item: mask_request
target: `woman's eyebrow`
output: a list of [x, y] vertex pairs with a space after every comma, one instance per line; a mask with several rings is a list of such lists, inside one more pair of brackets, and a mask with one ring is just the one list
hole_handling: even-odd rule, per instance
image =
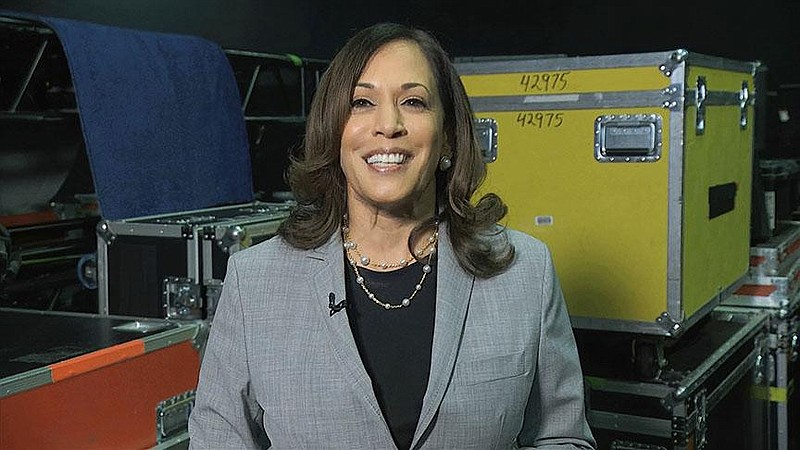
[[[416, 87], [420, 87], [426, 90], [430, 95], [430, 91], [427, 86], [422, 83], [416, 82], [409, 82], [401, 85], [401, 90], [406, 91]], [[371, 83], [367, 82], [358, 82], [355, 87], [359, 87], [369, 89], [375, 89], [375, 85]]]

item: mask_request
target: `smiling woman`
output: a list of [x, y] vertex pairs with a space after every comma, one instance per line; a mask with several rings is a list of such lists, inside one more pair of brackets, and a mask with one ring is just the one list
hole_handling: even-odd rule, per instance
[[[435, 216], [435, 189], [434, 176], [439, 158], [445, 155], [443, 121], [443, 113], [434, 76], [418, 46], [408, 41], [396, 41], [386, 45], [372, 56], [354, 89], [351, 114], [345, 125], [341, 140], [340, 163], [346, 180], [351, 232], [363, 246], [394, 260], [407, 256], [406, 237], [419, 220]], [[376, 233], [371, 229], [381, 225], [385, 217], [392, 223], [384, 233]], [[405, 218], [405, 227], [399, 227], [395, 218]], [[369, 224], [369, 229], [359, 229], [362, 224]], [[387, 231], [395, 235], [388, 239]]]
[[548, 248], [535, 238], [498, 226], [507, 209], [498, 196], [489, 193], [474, 204], [470, 201], [486, 173], [473, 126], [473, 116], [464, 89], [445, 51], [429, 33], [396, 24], [377, 24], [354, 35], [332, 61], [321, 82], [308, 117], [304, 148], [293, 158], [288, 178], [298, 204], [275, 238], [232, 256], [202, 366], [196, 404], [190, 420], [191, 447], [360, 448], [513, 448], [526, 447], [593, 448], [594, 441], [585, 419], [581, 369], [568, 316]]

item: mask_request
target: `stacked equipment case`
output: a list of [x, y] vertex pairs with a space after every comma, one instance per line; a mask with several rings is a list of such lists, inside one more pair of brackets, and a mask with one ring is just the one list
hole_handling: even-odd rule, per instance
[[628, 450], [744, 449], [756, 450], [767, 449], [767, 433], [769, 425], [769, 404], [762, 394], [768, 385], [767, 369], [768, 353], [767, 325], [769, 317], [765, 312], [728, 310], [718, 306], [680, 338], [666, 343], [662, 357], [666, 362], [651, 379], [638, 379], [619, 358], [624, 339], [605, 339], [595, 336], [577, 335], [588, 392], [588, 420], [600, 449]]
[[5, 450], [42, 448], [98, 449], [121, 448], [169, 448], [185, 444], [189, 440], [186, 429], [198, 379], [200, 356], [195, 339], [200, 328], [198, 323], [189, 321], [174, 322], [158, 319], [146, 320], [113, 316], [0, 308], [0, 447]]
[[800, 375], [800, 364], [798, 335], [800, 331], [800, 287], [798, 283], [800, 276], [800, 222], [780, 221], [776, 223], [776, 234], [768, 240], [752, 247], [750, 273], [745, 283], [723, 302], [730, 310], [747, 311], [763, 311], [769, 314], [769, 353], [766, 366], [769, 385], [759, 393], [771, 403], [770, 440], [770, 449], [777, 450], [797, 449], [800, 444], [798, 437], [800, 418], [796, 410], [800, 404], [800, 395], [795, 385]]
[[676, 336], [711, 310], [748, 273], [753, 136], [752, 109], [754, 74], [758, 64], [696, 54], [681, 49], [654, 53], [576, 57], [523, 57], [457, 58], [455, 62], [477, 117], [496, 120], [499, 129], [497, 158], [489, 165], [484, 191], [497, 193], [509, 204], [508, 225], [542, 239], [551, 247], [574, 325], [579, 328]]
[[477, 196], [491, 191], [500, 195], [509, 207], [506, 225], [540, 238], [551, 248], [573, 325], [587, 385], [587, 416], [600, 448], [620, 450], [636, 449], [769, 448], [772, 418], [768, 396], [771, 316], [766, 311], [729, 309], [721, 304], [745, 283], [749, 274], [756, 83], [759, 62], [737, 61], [678, 49], [651, 53], [587, 56], [456, 57], [455, 63], [477, 118], [496, 124], [496, 151], [486, 154], [488, 177]]
[[99, 310], [101, 314], [123, 315], [177, 319], [202, 319], [211, 321], [226, 273], [228, 256], [238, 251], [274, 236], [281, 222], [289, 215], [293, 203], [256, 202], [114, 221], [102, 221], [97, 228]]

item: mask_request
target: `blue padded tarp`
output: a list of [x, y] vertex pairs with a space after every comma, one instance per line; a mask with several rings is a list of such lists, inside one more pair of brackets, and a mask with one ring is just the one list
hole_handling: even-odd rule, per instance
[[52, 28], [64, 48], [72, 78], [87, 153], [102, 217], [114, 220], [254, 201], [249, 147], [238, 88], [230, 65], [222, 49], [216, 44], [200, 37], [135, 30], [65, 19], [1, 11], [0, 15], [39, 21]]

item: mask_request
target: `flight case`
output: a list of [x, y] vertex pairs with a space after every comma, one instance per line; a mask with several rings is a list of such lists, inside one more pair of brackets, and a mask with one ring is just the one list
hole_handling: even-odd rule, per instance
[[580, 343], [582, 365], [588, 388], [587, 398], [589, 423], [600, 449], [631, 450], [745, 449], [756, 450], [768, 448], [769, 404], [759, 393], [768, 386], [766, 371], [768, 350], [766, 332], [769, 315], [759, 311], [730, 311], [717, 307], [685, 333], [665, 347], [663, 354], [664, 364], [651, 379], [636, 378], [615, 361], [617, 348], [602, 349], [608, 342], [601, 339]]
[[226, 272], [228, 256], [241, 249], [261, 242], [275, 235], [280, 224], [289, 214], [293, 203], [256, 202], [121, 220], [100, 222], [97, 229], [99, 312], [103, 314], [180, 319], [196, 319], [211, 320]]
[[498, 154], [488, 166], [488, 177], [480, 193], [497, 192], [509, 206], [507, 225], [541, 238], [551, 247], [574, 327], [676, 336], [712, 309], [748, 271], [752, 171], [754, 74], [759, 63], [736, 61], [679, 50], [652, 53], [569, 57], [456, 57], [455, 64], [477, 116], [498, 121]]
[[4, 450], [25, 449], [100, 449], [167, 448], [174, 444], [188, 441], [188, 417], [192, 408], [199, 374], [200, 356], [195, 340], [200, 329], [198, 322], [130, 318], [80, 313], [50, 312], [5, 308], [0, 308], [0, 446]]
[[800, 445], [798, 434], [800, 394], [794, 385], [800, 374], [800, 343], [797, 338], [800, 333], [800, 255], [800, 223], [789, 221], [778, 222], [781, 232], [765, 242], [752, 247], [750, 275], [745, 283], [730, 296], [722, 301], [723, 305], [729, 305], [730, 310], [761, 310], [770, 314], [769, 333], [769, 344], [770, 352], [767, 362], [769, 386], [762, 391], [762, 397], [768, 399], [771, 405], [770, 440], [772, 450], [798, 449]]

